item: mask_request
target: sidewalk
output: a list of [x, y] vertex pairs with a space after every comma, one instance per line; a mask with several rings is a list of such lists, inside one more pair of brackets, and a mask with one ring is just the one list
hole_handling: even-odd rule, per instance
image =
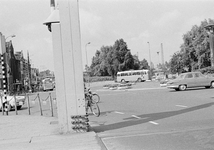
[[0, 149], [7, 150], [106, 150], [104, 145], [95, 132], [91, 131], [86, 133], [74, 133], [63, 135], [59, 134], [58, 126], [57, 122], [57, 118], [53, 117], [36, 116], [20, 115], [16, 115], [12, 116], [0, 116]]

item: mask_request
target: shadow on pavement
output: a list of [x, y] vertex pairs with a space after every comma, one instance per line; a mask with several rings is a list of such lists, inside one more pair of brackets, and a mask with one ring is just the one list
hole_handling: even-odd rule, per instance
[[110, 130], [118, 129], [135, 125], [140, 124], [146, 123], [150, 121], [153, 121], [162, 119], [186, 113], [201, 109], [203, 109], [211, 106], [214, 105], [214, 102], [210, 102], [212, 103], [208, 103], [196, 106], [189, 108], [184, 109], [176, 111], [172, 111], [156, 113], [148, 114], [136, 115], [142, 119], [135, 119], [132, 117], [123, 119], [129, 121], [125, 121], [112, 124], [99, 126], [93, 127], [93, 130], [98, 133]]
[[211, 88], [207, 89], [209, 88], [200, 87], [198, 88], [188, 88], [184, 91], [176, 91], [173, 89], [170, 90], [170, 92], [187, 92], [190, 91], [188, 92], [192, 91], [203, 90], [214, 90]]

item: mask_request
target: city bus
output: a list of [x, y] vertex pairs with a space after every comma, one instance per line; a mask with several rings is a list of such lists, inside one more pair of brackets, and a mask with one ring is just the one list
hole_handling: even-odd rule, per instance
[[43, 91], [52, 90], [56, 87], [55, 86], [53, 79], [49, 78], [46, 78], [42, 80], [42, 89]]
[[117, 80], [115, 81], [120, 82], [134, 81], [143, 82], [150, 79], [150, 74], [149, 70], [128, 70], [130, 71], [126, 71], [118, 72], [117, 75]]

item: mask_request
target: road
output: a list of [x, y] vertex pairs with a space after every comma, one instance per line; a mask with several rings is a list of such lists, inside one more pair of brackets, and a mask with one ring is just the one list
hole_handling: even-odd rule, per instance
[[162, 149], [177, 150], [185, 149], [190, 150], [214, 149], [213, 139], [214, 141], [214, 131], [213, 127], [214, 121], [214, 89], [207, 89], [203, 88], [191, 89], [182, 92], [178, 92], [161, 87], [155, 86], [155, 83], [138, 83], [133, 89], [121, 91], [99, 90], [99, 88], [94, 88], [101, 97], [101, 102], [99, 105], [102, 113], [100, 117], [95, 117], [90, 115], [89, 119], [92, 123], [92, 127], [104, 143], [109, 150], [115, 149], [119, 149], [123, 150], [128, 149], [132, 149], [158, 150]]
[[[127, 150], [125, 149], [138, 150], [214, 150], [214, 126], [213, 128], [214, 120], [214, 89], [196, 88], [198, 89], [189, 89], [185, 91], [176, 91], [167, 89], [164, 87], [160, 87], [158, 82], [144, 82], [133, 85], [133, 88], [126, 90], [113, 90], [103, 89], [101, 84], [91, 86], [92, 91], [96, 91], [101, 97], [101, 101], [99, 104], [101, 111], [100, 117], [96, 117], [90, 114], [89, 117], [90, 124], [92, 128], [98, 135], [106, 146], [108, 150]], [[37, 95], [30, 95], [31, 107], [31, 115], [41, 115]], [[47, 103], [42, 103], [43, 116], [51, 116], [50, 104], [47, 100]], [[52, 98], [55, 98], [55, 92], [40, 92], [40, 99], [44, 101], [45, 99], [49, 100], [49, 93], [51, 93]], [[18, 111], [19, 115], [29, 115], [26, 103], [22, 110]], [[53, 104], [54, 108], [54, 116], [57, 116], [56, 104]], [[11, 111], [8, 115], [15, 115], [15, 111]], [[37, 103], [31, 103], [35, 98]]]

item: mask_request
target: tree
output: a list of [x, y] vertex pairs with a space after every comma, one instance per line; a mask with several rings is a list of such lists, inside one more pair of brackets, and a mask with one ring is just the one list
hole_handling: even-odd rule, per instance
[[[210, 58], [210, 51], [209, 44], [208, 35], [204, 27], [210, 23], [213, 23], [214, 21], [214, 20], [208, 19], [210, 20], [206, 20], [202, 21], [200, 26], [194, 25], [190, 31], [183, 35], [183, 42], [180, 47], [180, 51], [175, 53], [174, 54], [170, 61], [170, 62], [171, 69], [174, 73], [176, 69], [180, 71], [192, 71], [206, 67], [210, 66], [211, 63]], [[179, 62], [173, 62], [175, 61], [179, 61], [180, 65], [178, 67], [176, 64]], [[177, 60], [178, 54], [180, 59], [181, 60]], [[173, 66], [175, 67], [177, 66], [177, 68], [172, 68]]]
[[150, 68], [147, 60], [146, 59], [142, 59], [144, 60], [140, 61], [140, 69], [149, 69]]
[[181, 53], [177, 52], [178, 53], [174, 53], [170, 61], [170, 72], [174, 74], [183, 72], [183, 62], [181, 60], [182, 56]]
[[134, 56], [133, 56], [128, 48], [127, 44], [126, 43], [123, 39], [118, 39], [120, 40], [116, 40], [113, 46], [102, 46], [99, 51], [98, 49], [95, 54], [95, 55], [92, 59], [92, 63], [90, 67], [91, 73], [91, 75], [102, 76], [107, 76], [109, 75], [113, 77], [113, 79], [116, 75], [118, 71], [123, 71], [133, 69], [135, 70], [143, 68], [144, 69], [148, 69], [148, 62], [144, 59], [142, 63], [142, 65], [135, 54]]

